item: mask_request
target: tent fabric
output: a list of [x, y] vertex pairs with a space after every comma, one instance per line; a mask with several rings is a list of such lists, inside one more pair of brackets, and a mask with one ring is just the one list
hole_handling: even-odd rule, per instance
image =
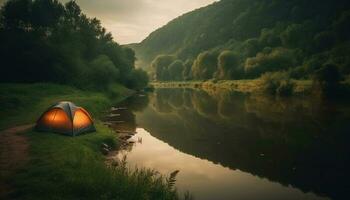
[[73, 136], [79, 135], [85, 133], [97, 131], [94, 126], [93, 121], [89, 113], [84, 109], [75, 105], [75, 104], [71, 102], [64, 101], [56, 104], [47, 109], [41, 116], [38, 120], [35, 129], [42, 132], [53, 132]]

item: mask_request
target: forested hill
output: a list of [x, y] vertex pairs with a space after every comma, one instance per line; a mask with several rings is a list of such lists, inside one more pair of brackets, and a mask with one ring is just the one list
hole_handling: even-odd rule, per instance
[[346, 0], [241, 0], [222, 0], [208, 6], [195, 10], [177, 18], [151, 34], [142, 43], [128, 45], [136, 51], [140, 66], [153, 72], [154, 78], [160, 80], [168, 80], [209, 79], [214, 77], [221, 79], [237, 79], [258, 77], [265, 72], [288, 70], [288, 74], [294, 78], [306, 78], [327, 63], [333, 65], [344, 74], [348, 74], [350, 70], [349, 44], [350, 32], [350, 1]]

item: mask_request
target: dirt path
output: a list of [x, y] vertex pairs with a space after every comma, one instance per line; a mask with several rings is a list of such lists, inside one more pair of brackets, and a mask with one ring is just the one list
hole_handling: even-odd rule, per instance
[[22, 125], [24, 126], [19, 126], [0, 131], [0, 199], [4, 199], [14, 190], [6, 183], [6, 179], [8, 179], [18, 169], [24, 165], [28, 160], [28, 149], [29, 145], [28, 141], [26, 137], [18, 134], [26, 131], [32, 128], [34, 125]]

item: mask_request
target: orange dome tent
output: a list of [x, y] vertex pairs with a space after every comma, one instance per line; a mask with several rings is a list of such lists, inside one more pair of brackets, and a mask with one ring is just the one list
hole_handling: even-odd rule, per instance
[[75, 105], [71, 102], [60, 102], [50, 107], [46, 112], [45, 111], [42, 115], [38, 120], [35, 129], [38, 131], [59, 133], [67, 135], [75, 136], [84, 133], [96, 131], [91, 117], [88, 112], [84, 109]]

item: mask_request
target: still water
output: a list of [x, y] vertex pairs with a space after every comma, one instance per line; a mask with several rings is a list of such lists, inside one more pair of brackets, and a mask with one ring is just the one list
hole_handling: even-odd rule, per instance
[[118, 130], [136, 131], [136, 135], [131, 140], [137, 141], [132, 147], [119, 153], [118, 157], [127, 156], [128, 166], [133, 166], [153, 168], [163, 174], [169, 174], [176, 170], [180, 171], [177, 177], [176, 186], [181, 193], [189, 190], [197, 200], [207, 199], [228, 200], [235, 199], [239, 200], [264, 199], [268, 200], [289, 199], [349, 199], [348, 190], [350, 190], [348, 167], [349, 167], [350, 111], [350, 104], [345, 102], [326, 102], [314, 99], [300, 98], [279, 99], [261, 96], [251, 96], [225, 91], [216, 91], [206, 92], [201, 90], [179, 89], [158, 89], [147, 95], [136, 95], [118, 106], [126, 108], [115, 112], [119, 112], [116, 116], [119, 121], [112, 126]]

